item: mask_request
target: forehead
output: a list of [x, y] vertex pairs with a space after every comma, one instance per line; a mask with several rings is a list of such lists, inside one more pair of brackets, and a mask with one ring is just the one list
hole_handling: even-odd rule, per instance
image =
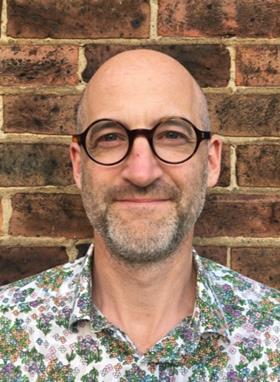
[[151, 62], [147, 61], [142, 61], [118, 65], [110, 65], [106, 66], [94, 76], [85, 93], [85, 106], [88, 122], [90, 123], [94, 120], [102, 118], [118, 119], [128, 124], [132, 123], [141, 125], [153, 123], [162, 118], [170, 116], [182, 116], [188, 118], [195, 124], [200, 125], [198, 116], [199, 112], [198, 107], [200, 94], [199, 93], [198, 87], [193, 79], [180, 64], [175, 61], [159, 62]]

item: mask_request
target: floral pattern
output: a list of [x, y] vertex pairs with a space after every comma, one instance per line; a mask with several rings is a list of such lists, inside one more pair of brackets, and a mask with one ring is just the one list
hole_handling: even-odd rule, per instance
[[102, 314], [91, 302], [92, 281], [91, 277], [92, 255], [92, 245], [86, 256], [74, 262], [48, 270], [42, 273], [0, 288], [0, 382], [107, 382], [161, 382], [190, 381], [261, 382], [280, 381], [280, 357], [279, 292], [247, 278], [229, 269], [207, 259], [201, 258], [194, 252], [194, 259], [197, 270], [197, 290], [196, 303], [192, 317], [186, 318], [143, 355], [138, 353], [133, 343], [123, 332], [108, 322]]

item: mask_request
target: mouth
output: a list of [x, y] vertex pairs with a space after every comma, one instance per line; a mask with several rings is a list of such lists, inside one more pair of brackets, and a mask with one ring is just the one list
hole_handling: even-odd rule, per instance
[[122, 204], [141, 205], [157, 205], [162, 204], [168, 202], [170, 202], [170, 199], [166, 199], [150, 198], [129, 198], [125, 199], [118, 199], [114, 202]]

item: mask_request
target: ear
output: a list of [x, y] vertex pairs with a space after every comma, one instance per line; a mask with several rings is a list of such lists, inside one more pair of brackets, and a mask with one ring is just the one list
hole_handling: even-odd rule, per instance
[[221, 164], [221, 160], [222, 142], [220, 137], [216, 135], [213, 135], [208, 145], [208, 181], [207, 186], [209, 187], [213, 187], [215, 186], [217, 182], [219, 177]]
[[71, 157], [73, 175], [75, 182], [78, 188], [81, 189], [81, 150], [79, 145], [75, 142], [71, 142], [70, 149], [70, 159]]

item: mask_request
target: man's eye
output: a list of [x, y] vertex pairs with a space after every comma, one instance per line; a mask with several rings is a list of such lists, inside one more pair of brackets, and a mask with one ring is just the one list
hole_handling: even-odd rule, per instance
[[183, 133], [182, 135], [181, 133], [174, 131], [168, 131], [163, 134], [163, 138], [172, 139], [178, 139], [182, 138], [184, 139]]
[[108, 142], [115, 141], [119, 139], [118, 135], [114, 133], [109, 133], [111, 134], [107, 134], [102, 136], [98, 138], [98, 141], [104, 142]]
[[174, 130], [170, 130], [162, 132], [156, 137], [156, 139], [159, 143], [160, 141], [165, 142], [186, 142], [188, 141], [188, 137], [184, 133]]
[[103, 147], [103, 146], [113, 147], [121, 145], [128, 140], [126, 138], [123, 134], [116, 132], [110, 132], [112, 133], [107, 133], [94, 138], [93, 141], [93, 146], [96, 147]]

